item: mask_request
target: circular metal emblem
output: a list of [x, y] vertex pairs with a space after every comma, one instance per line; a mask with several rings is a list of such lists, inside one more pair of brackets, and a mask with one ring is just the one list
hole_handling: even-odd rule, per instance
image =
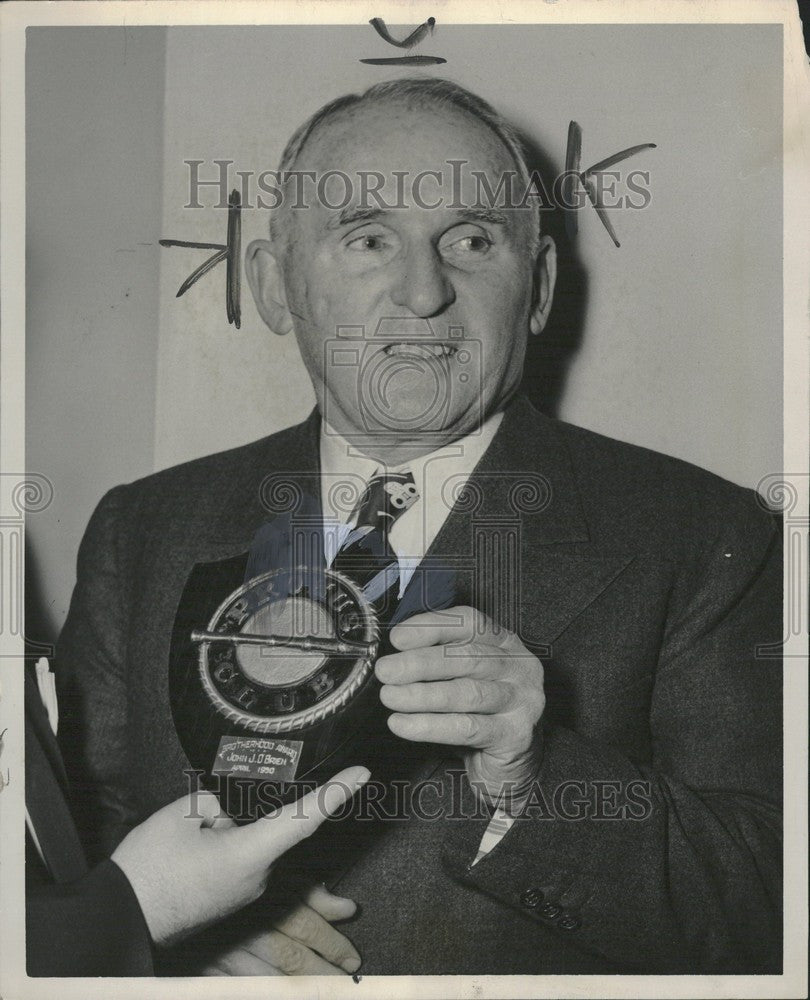
[[205, 632], [193, 632], [192, 639], [199, 644], [199, 671], [203, 688], [216, 710], [228, 719], [256, 733], [287, 733], [313, 725], [347, 705], [370, 677], [377, 654], [379, 633], [376, 615], [360, 589], [344, 575], [331, 570], [313, 572], [301, 567], [291, 572], [275, 570], [252, 579], [229, 596], [215, 612]]

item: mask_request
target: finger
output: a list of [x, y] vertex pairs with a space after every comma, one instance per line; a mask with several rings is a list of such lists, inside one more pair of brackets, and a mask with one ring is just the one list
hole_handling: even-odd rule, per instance
[[357, 908], [356, 903], [351, 899], [333, 894], [323, 885], [315, 885], [309, 889], [304, 898], [307, 904], [327, 920], [332, 921], [339, 921], [353, 916]]
[[285, 975], [346, 975], [345, 971], [326, 960], [302, 943], [277, 930], [272, 930], [247, 940], [242, 946], [264, 964], [272, 966]]
[[432, 742], [454, 746], [467, 746], [481, 749], [494, 745], [499, 732], [499, 727], [496, 721], [496, 716], [466, 714], [393, 714], [387, 719], [389, 728], [396, 736], [416, 742]]
[[477, 642], [468, 644], [450, 644], [404, 651], [380, 657], [375, 666], [375, 674], [382, 684], [408, 684], [420, 681], [436, 681], [468, 676], [483, 679], [502, 678], [510, 667], [504, 662], [507, 658], [502, 647], [488, 646]]
[[494, 623], [485, 615], [476, 609], [468, 606], [456, 606], [446, 610], [418, 614], [395, 626], [390, 633], [390, 641], [395, 648], [402, 650], [421, 648], [442, 644], [456, 644], [476, 641], [491, 645], [506, 647], [511, 640], [512, 634]]
[[385, 706], [396, 712], [415, 713], [454, 713], [493, 714], [510, 710], [514, 696], [514, 689], [502, 681], [480, 681], [474, 678], [464, 677], [446, 681], [437, 681], [399, 685], [384, 685], [380, 691], [380, 699]]
[[201, 975], [206, 976], [282, 976], [283, 972], [260, 957], [243, 948], [234, 948], [217, 958], [216, 962], [206, 966], [201, 970]]
[[350, 974], [358, 970], [361, 963], [360, 955], [349, 940], [311, 907], [302, 903], [275, 923], [275, 929], [300, 942], [320, 955], [330, 963], [340, 967]]
[[239, 838], [241, 844], [264, 855], [268, 865], [297, 843], [313, 833], [331, 815], [337, 812], [369, 778], [370, 773], [366, 767], [352, 767], [342, 771], [327, 782], [298, 800], [282, 808], [279, 812], [262, 818], [247, 826], [229, 831], [229, 835], [234, 839]]

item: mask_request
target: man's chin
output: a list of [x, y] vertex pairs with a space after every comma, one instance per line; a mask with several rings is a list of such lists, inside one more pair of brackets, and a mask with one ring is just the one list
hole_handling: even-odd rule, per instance
[[383, 412], [363, 411], [361, 424], [370, 438], [385, 439], [393, 444], [429, 443], [432, 450], [444, 443], [449, 443], [474, 431], [480, 426], [481, 420], [468, 411], [453, 413], [446, 405], [431, 410], [426, 407], [403, 405]]
[[407, 436], [412, 434], [443, 433], [451, 428], [455, 420], [453, 401], [444, 393], [437, 393], [435, 385], [426, 387], [418, 384], [413, 384], [397, 392], [380, 393], [376, 398], [362, 399], [360, 409], [363, 424], [369, 431]]
[[479, 397], [464, 400], [413, 390], [409, 392], [389, 392], [386, 396], [363, 394], [362, 398], [353, 400], [351, 405], [340, 407], [340, 417], [332, 416], [333, 410], [325, 413], [327, 423], [331, 431], [338, 434], [366, 453], [378, 457], [384, 451], [387, 455], [393, 449], [400, 449], [411, 454], [425, 454], [479, 430], [485, 416], [483, 411], [484, 401]]

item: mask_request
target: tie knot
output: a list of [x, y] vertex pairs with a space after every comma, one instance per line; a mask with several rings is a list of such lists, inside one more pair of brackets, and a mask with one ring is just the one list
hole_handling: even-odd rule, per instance
[[397, 519], [419, 499], [419, 493], [415, 485], [414, 479], [410, 470], [400, 473], [392, 473], [372, 477], [355, 508], [357, 527], [367, 526], [379, 530], [386, 535]]

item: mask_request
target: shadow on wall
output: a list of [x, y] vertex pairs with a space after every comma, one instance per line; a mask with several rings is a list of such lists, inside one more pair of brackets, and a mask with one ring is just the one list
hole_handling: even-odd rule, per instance
[[[560, 403], [564, 393], [569, 367], [582, 342], [587, 305], [587, 276], [576, 250], [575, 240], [570, 240], [566, 232], [564, 211], [558, 208], [541, 212], [541, 230], [553, 238], [557, 248], [557, 282], [549, 321], [544, 331], [538, 336], [530, 336], [524, 368], [522, 388], [535, 407], [552, 418], [558, 416]], [[550, 182], [556, 174], [556, 169], [544, 152], [527, 137], [523, 135], [529, 169], [537, 172], [543, 179], [547, 191], [553, 190]]]
[[27, 526], [25, 536], [25, 575], [24, 584], [25, 658], [36, 660], [42, 655], [52, 659], [57, 632], [52, 613], [46, 603], [41, 571], [31, 539], [31, 527]]

